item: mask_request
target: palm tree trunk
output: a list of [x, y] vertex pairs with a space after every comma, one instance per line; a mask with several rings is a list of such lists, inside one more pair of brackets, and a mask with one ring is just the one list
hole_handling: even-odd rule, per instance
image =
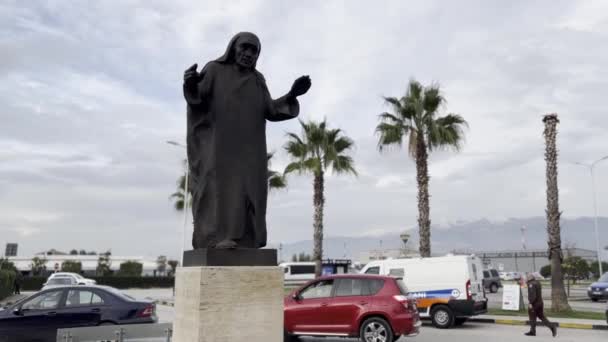
[[561, 213], [559, 210], [559, 193], [557, 179], [558, 174], [557, 165], [557, 150], [556, 146], [557, 124], [559, 121], [556, 114], [552, 114], [544, 116], [543, 121], [545, 125], [544, 134], [546, 146], [545, 157], [546, 165], [547, 205], [546, 213], [547, 219], [549, 257], [551, 261], [552, 270], [551, 279], [552, 290], [551, 294], [552, 304], [552, 310], [557, 312], [571, 310], [569, 305], [564, 286], [564, 282], [562, 269], [563, 253], [561, 247], [561, 242], [560, 219]]
[[421, 257], [431, 257], [430, 227], [430, 216], [429, 193], [428, 188], [429, 184], [428, 163], [428, 156], [424, 139], [420, 134], [417, 139], [416, 152], [416, 162], [418, 191], [418, 207], [419, 215], [418, 219], [420, 240], [419, 250]]
[[314, 242], [313, 255], [313, 259], [315, 262], [315, 273], [317, 277], [321, 275], [322, 260], [323, 254], [323, 221], [324, 199], [324, 174], [322, 170], [317, 174], [315, 174], [313, 188], [314, 186], [313, 205], [314, 212], [313, 223], [313, 238]]

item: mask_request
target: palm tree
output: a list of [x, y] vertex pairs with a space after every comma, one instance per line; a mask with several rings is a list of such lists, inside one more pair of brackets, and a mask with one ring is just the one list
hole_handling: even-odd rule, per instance
[[[176, 211], [183, 211], [185, 204], [185, 194], [184, 190], [186, 181], [186, 169], [183, 175], [180, 176], [175, 184], [177, 185], [176, 192], [170, 195], [170, 199], [174, 200], [173, 206]], [[192, 204], [192, 194], [190, 190], [189, 197], [189, 202], [188, 204], [190, 208]], [[187, 166], [187, 161], [184, 159], [183, 164], [184, 170]]]
[[559, 192], [557, 180], [558, 173], [557, 166], [557, 150], [556, 146], [557, 126], [559, 122], [557, 114], [550, 114], [543, 117], [545, 142], [546, 178], [547, 207], [546, 211], [549, 253], [549, 259], [551, 260], [552, 310], [557, 312], [562, 311], [570, 311], [571, 309], [568, 302], [564, 286], [563, 271], [562, 272], [563, 253], [561, 247], [561, 242], [560, 219], [561, 213], [559, 210]]
[[405, 95], [401, 98], [391, 97], [385, 97], [385, 102], [392, 107], [393, 113], [386, 112], [379, 115], [380, 122], [375, 130], [379, 137], [378, 147], [381, 152], [385, 147], [393, 145], [401, 146], [404, 139], [408, 137], [408, 147], [409, 155], [414, 159], [416, 164], [418, 191], [418, 219], [420, 239], [420, 245], [419, 249], [421, 257], [431, 257], [430, 230], [429, 178], [428, 169], [428, 154], [435, 149], [448, 148], [459, 150], [464, 139], [463, 127], [467, 126], [466, 121], [458, 114], [449, 114], [438, 117], [438, 111], [445, 101], [438, 84], [425, 87], [415, 80], [411, 80]]
[[330, 170], [337, 174], [349, 173], [357, 176], [352, 157], [347, 154], [354, 146], [354, 142], [339, 129], [328, 129], [325, 119], [320, 123], [312, 121], [306, 122], [300, 121], [302, 132], [301, 137], [294, 133], [287, 133], [288, 140], [284, 147], [292, 161], [285, 169], [285, 175], [294, 172], [312, 174], [314, 179], [313, 184], [313, 204], [314, 208], [313, 221], [313, 238], [314, 242], [313, 259], [316, 263], [315, 272], [318, 277], [321, 273], [323, 231], [324, 191], [324, 174]]
[[278, 172], [271, 169], [271, 160], [275, 153], [267, 153], [268, 173], [268, 184], [269, 190], [286, 188], [287, 184], [285, 176]]

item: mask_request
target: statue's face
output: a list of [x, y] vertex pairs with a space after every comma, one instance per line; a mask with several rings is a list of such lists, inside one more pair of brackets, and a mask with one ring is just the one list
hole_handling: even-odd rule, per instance
[[255, 64], [259, 55], [259, 50], [257, 46], [251, 43], [247, 42], [240, 42], [236, 44], [235, 51], [235, 62], [240, 66], [244, 68], [252, 68]]

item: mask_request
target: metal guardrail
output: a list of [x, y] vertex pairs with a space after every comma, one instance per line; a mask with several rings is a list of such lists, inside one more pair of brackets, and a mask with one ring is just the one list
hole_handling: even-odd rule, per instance
[[173, 330], [171, 323], [164, 323], [160, 324], [143, 324], [121, 325], [75, 328], [61, 329], [57, 330], [57, 342], [171, 342]]

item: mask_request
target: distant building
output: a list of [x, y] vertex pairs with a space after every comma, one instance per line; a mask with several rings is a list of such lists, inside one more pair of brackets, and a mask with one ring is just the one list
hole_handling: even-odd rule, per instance
[[[8, 259], [15, 264], [16, 268], [24, 275], [30, 275], [32, 270], [32, 261], [35, 256], [41, 259], [46, 259], [46, 274], [52, 273], [61, 269], [61, 264], [65, 261], [73, 261], [82, 263], [82, 275], [87, 276], [95, 276], [98, 263], [99, 256], [95, 255], [69, 255], [54, 251], [55, 253], [42, 253], [34, 256], [10, 257]], [[152, 260], [139, 256], [120, 256], [110, 255], [110, 261], [111, 263], [110, 268], [113, 272], [117, 272], [120, 268], [120, 264], [129, 261], [135, 261], [141, 263], [143, 267], [142, 275], [147, 276], [155, 275], [157, 268], [156, 259]]]
[[17, 256], [18, 250], [18, 244], [16, 243], [8, 243], [6, 244], [5, 255], [7, 257], [12, 257]]
[[[453, 251], [453, 254], [474, 254], [482, 259], [483, 264], [487, 268], [494, 268], [500, 271], [509, 272], [539, 272], [542, 267], [550, 264], [547, 250], [536, 249], [538, 250], [516, 250], [494, 251], [478, 251], [474, 252], [470, 251]], [[578, 256], [590, 263], [597, 260], [597, 255], [595, 251], [579, 248], [568, 248], [563, 250], [564, 257]]]
[[410, 238], [410, 234], [406, 233], [402, 233], [399, 237], [403, 243], [403, 247], [399, 248], [388, 249], [384, 249], [380, 248], [363, 252], [360, 254], [359, 259], [360, 264], [364, 265], [372, 261], [388, 259], [405, 258], [419, 257], [419, 251], [409, 248], [408, 248], [407, 244]]

